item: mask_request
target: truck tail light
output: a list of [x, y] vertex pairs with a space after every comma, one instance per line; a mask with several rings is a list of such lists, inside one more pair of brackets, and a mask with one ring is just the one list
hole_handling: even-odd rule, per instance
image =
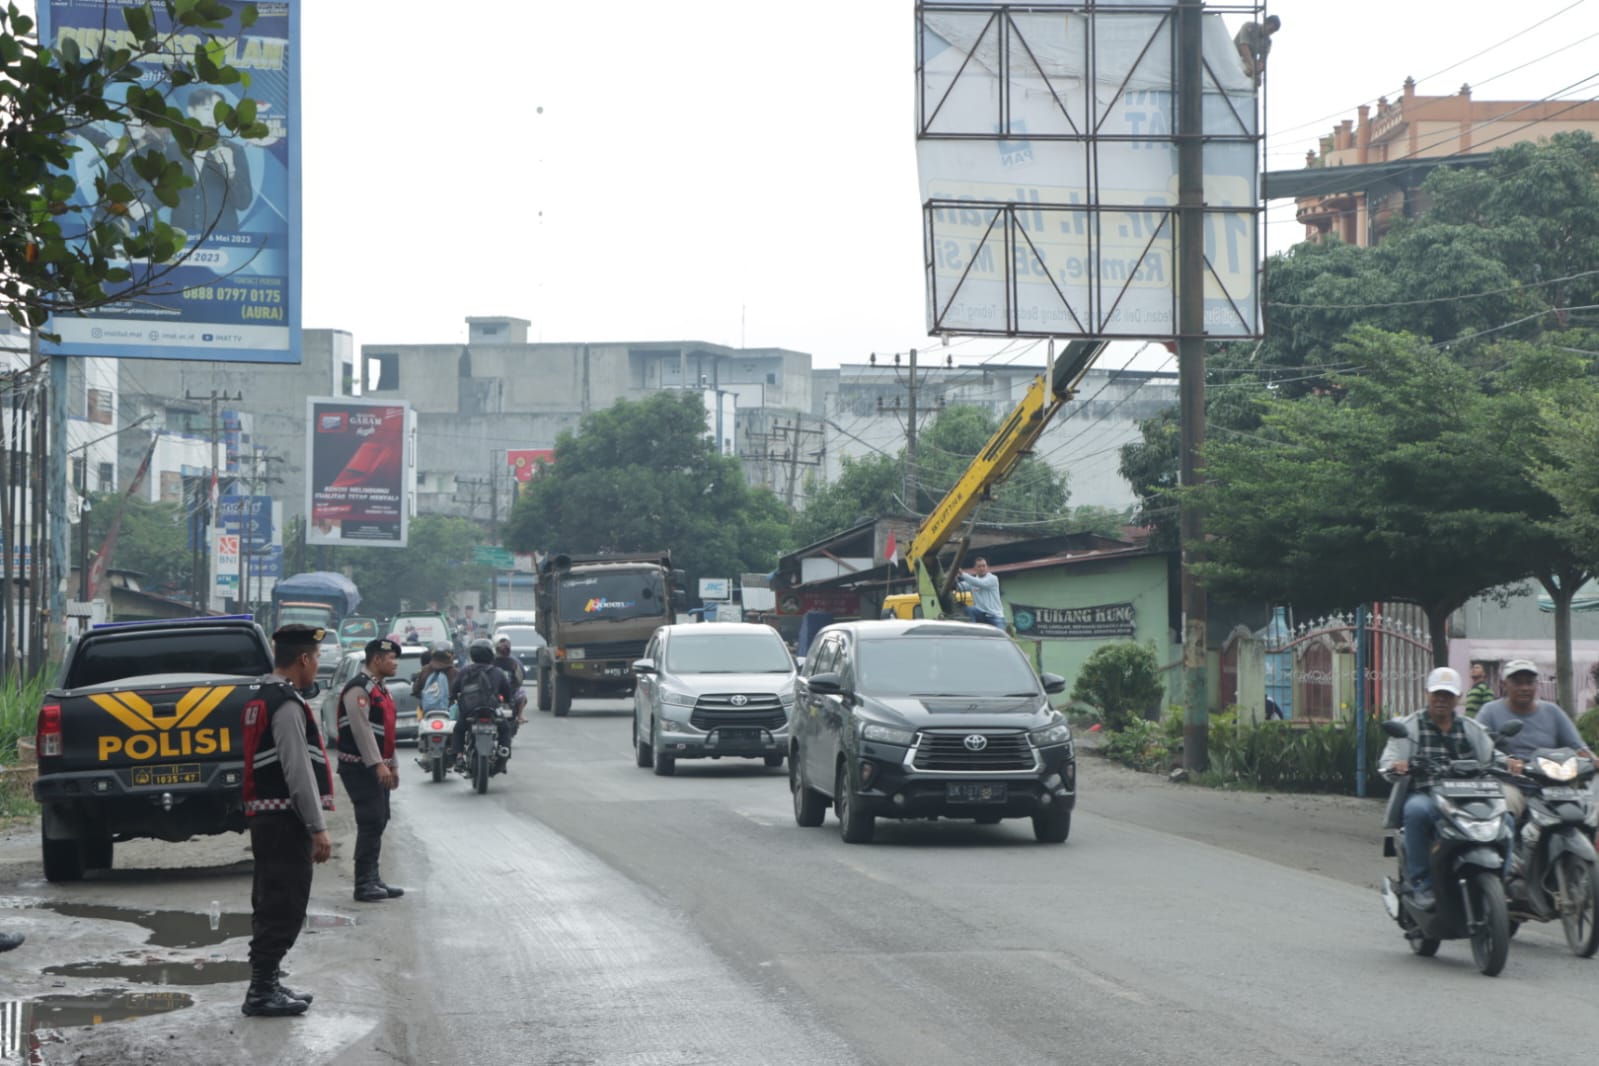
[[36, 754], [41, 757], [57, 757], [63, 754], [63, 739], [61, 725], [60, 704], [46, 704], [41, 707], [38, 717], [36, 740]]

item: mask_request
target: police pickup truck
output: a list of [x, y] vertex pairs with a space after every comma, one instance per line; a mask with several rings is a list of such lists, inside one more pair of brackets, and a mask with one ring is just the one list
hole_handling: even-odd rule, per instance
[[174, 841], [245, 829], [242, 801], [243, 760], [242, 710], [272, 666], [271, 648], [263, 632], [248, 615], [96, 625], [71, 644], [55, 687], [47, 692], [39, 713], [36, 739], [39, 771], [33, 791], [42, 809], [42, 845], [45, 876], [52, 882], [80, 880], [87, 869], [110, 869], [114, 842], [143, 837]]

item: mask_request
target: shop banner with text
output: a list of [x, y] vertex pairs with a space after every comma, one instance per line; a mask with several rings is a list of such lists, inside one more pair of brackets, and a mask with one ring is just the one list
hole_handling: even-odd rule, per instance
[[1093, 639], [1132, 638], [1135, 634], [1135, 607], [1131, 602], [1068, 608], [1055, 608], [1011, 603], [1013, 623], [1018, 636], [1051, 639]]

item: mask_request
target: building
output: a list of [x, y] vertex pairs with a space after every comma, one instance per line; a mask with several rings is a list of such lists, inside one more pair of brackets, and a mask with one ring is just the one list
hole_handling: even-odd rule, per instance
[[1400, 100], [1379, 99], [1374, 111], [1368, 104], [1358, 108], [1358, 119], [1344, 119], [1307, 157], [1305, 171], [1267, 174], [1265, 198], [1294, 197], [1307, 240], [1325, 240], [1332, 235], [1352, 246], [1376, 245], [1397, 220], [1418, 215], [1424, 208], [1419, 188], [1429, 173], [1439, 165], [1483, 165], [1495, 149], [1548, 139], [1558, 133], [1582, 130], [1599, 137], [1599, 101], [1475, 101], [1467, 84], [1451, 96], [1419, 96], [1414, 78], [1406, 78]]

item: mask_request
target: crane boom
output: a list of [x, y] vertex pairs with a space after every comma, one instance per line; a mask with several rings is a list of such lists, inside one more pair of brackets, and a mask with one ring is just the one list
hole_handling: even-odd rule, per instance
[[1074, 396], [1080, 381], [1109, 342], [1099, 340], [1070, 342], [1047, 374], [1040, 374], [951, 488], [918, 527], [908, 547], [904, 563], [917, 579], [918, 593], [894, 595], [884, 600], [884, 614], [907, 618], [915, 617], [919, 606], [923, 615], [931, 617], [948, 612], [950, 599], [948, 583], [938, 567], [937, 556], [956, 531], [1029, 452], [1062, 405]]

